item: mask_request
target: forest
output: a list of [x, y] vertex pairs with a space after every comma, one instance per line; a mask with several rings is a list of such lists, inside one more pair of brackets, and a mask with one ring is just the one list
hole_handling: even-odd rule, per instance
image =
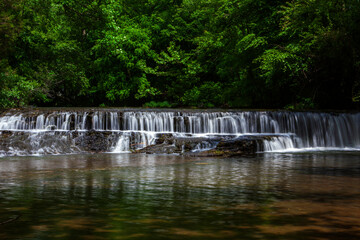
[[147, 0], [1, 0], [0, 5], [0, 108], [33, 106], [46, 107], [73, 106], [96, 107], [126, 106], [137, 107], [260, 108], [303, 109], [358, 109], [360, 105], [360, 4], [359, 0]]

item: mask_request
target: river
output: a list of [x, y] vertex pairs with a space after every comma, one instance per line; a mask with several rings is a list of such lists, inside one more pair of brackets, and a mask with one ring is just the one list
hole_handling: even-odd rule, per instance
[[6, 157], [0, 159], [0, 222], [9, 222], [0, 225], [0, 239], [360, 239], [360, 155], [356, 152], [312, 152], [310, 153], [260, 153], [252, 157], [220, 158], [195, 158], [172, 155], [97, 154], [65, 155], [52, 156]]
[[[226, 239], [312, 239], [360, 239], [360, 113], [256, 111], [118, 109], [66, 109], [62, 108], [40, 109], [12, 109], [0, 112], [0, 239]], [[224, 157], [214, 158], [202, 153], [216, 150], [220, 145], [239, 144], [253, 142], [251, 153], [244, 155], [242, 149], [236, 152], [237, 156], [231, 155], [232, 150]], [[155, 145], [162, 149], [170, 149], [172, 154], [136, 154], [132, 153]]]

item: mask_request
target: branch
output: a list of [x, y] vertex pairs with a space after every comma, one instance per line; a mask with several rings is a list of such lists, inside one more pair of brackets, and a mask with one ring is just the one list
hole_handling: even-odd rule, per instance
[[17, 215], [15, 218], [11, 218], [3, 222], [0, 222], [0, 226], [1, 225], [7, 224], [13, 222], [17, 220], [21, 217], [21, 214]]

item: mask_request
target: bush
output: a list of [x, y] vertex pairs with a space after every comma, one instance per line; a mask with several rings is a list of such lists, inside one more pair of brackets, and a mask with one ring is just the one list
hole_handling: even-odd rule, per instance
[[202, 107], [209, 108], [219, 105], [221, 105], [220, 101], [221, 97], [221, 92], [222, 94], [220, 83], [208, 82], [203, 83], [199, 88], [195, 87], [190, 90], [186, 91], [184, 95], [181, 100], [183, 104], [190, 106]]
[[151, 101], [146, 103], [142, 106], [144, 107], [151, 108], [170, 108], [174, 106], [174, 104], [170, 104], [170, 103], [166, 101], [160, 102]]

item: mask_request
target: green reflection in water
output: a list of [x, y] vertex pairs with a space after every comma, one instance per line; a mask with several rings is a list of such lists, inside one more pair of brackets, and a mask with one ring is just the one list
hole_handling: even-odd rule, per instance
[[268, 154], [250, 158], [214, 159], [185, 158], [180, 156], [166, 156], [121, 154], [117, 155], [106, 154], [36, 157], [16, 157], [0, 159], [0, 223], [22, 216], [15, 221], [0, 225], [0, 239], [316, 239], [349, 239], [358, 237], [360, 228], [358, 203], [360, 199], [360, 191], [358, 187], [360, 182], [360, 162], [358, 154], [346, 153], [314, 154]]

